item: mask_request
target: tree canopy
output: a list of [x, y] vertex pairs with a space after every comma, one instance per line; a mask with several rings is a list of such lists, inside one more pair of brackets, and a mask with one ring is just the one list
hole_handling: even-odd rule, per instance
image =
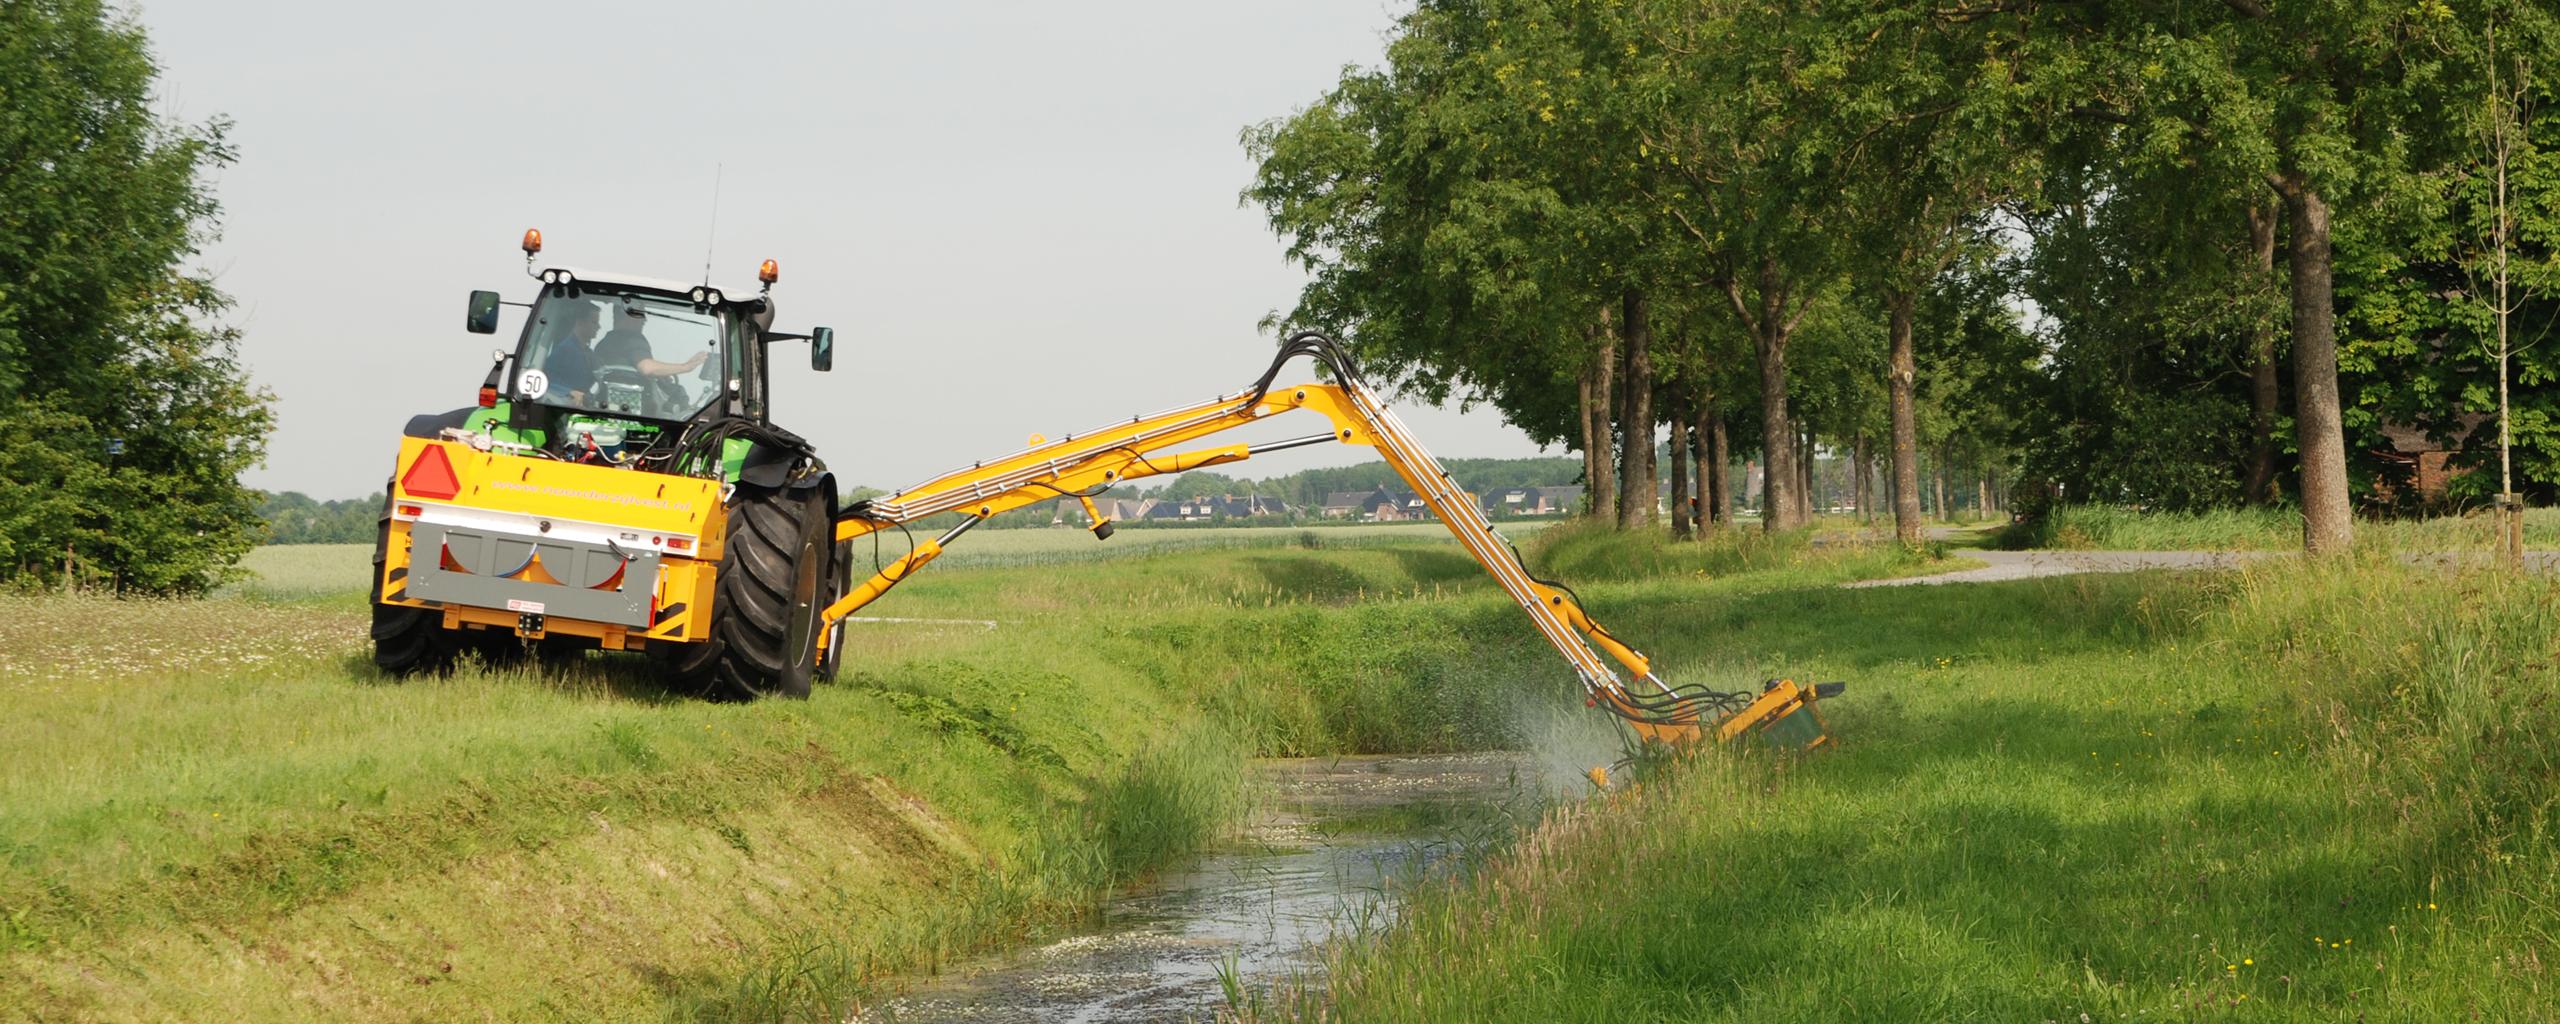
[[1698, 461], [1700, 485], [1738, 471], [1771, 529], [1802, 523], [1815, 461], [1848, 463], [1866, 513], [1890, 505], [1913, 541], [1923, 491], [1970, 484], [1977, 507], [2089, 500], [2173, 509], [2288, 500], [2301, 508], [2314, 551], [2349, 543], [2349, 510], [2460, 500], [2498, 485], [2482, 474], [2425, 494], [2411, 472], [2413, 435], [2451, 451], [2457, 469], [2495, 459], [2479, 420], [2496, 407], [2494, 308], [2510, 313], [2520, 485], [2549, 498], [2560, 486], [2552, 354], [2532, 343], [2552, 328], [2560, 197], [2551, 156], [2555, 12], [2532, 0], [2056, 3], [1775, 3], [1747, 0], [1425, 0], [1399, 22], [1381, 67], [1353, 69], [1308, 107], [1245, 131], [1259, 171], [1245, 193], [1312, 276], [1298, 303], [1272, 320], [1339, 332], [1385, 378], [1424, 398], [1484, 400], [1536, 437], [1580, 447], [1596, 502], [1614, 475], [1622, 524], [1649, 520], [1655, 452]]
[[64, 579], [149, 592], [194, 592], [215, 584], [262, 532], [254, 495], [237, 480], [263, 453], [269, 397], [249, 384], [236, 356], [236, 334], [218, 321], [229, 303], [206, 276], [182, 268], [211, 232], [218, 208], [201, 179], [230, 158], [222, 122], [171, 124], [152, 110], [153, 63], [142, 30], [129, 18], [91, 0], [24, 0], [0, 5], [0, 420], [11, 428], [0, 436], [0, 574], [39, 585]]

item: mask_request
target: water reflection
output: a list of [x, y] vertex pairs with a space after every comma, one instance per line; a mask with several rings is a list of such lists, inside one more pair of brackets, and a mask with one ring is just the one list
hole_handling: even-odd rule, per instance
[[1381, 927], [1392, 919], [1394, 893], [1534, 816], [1520, 758], [1505, 754], [1271, 760], [1257, 765], [1272, 797], [1242, 846], [1213, 854], [1110, 903], [1093, 931], [1007, 956], [962, 966], [864, 1015], [865, 1022], [908, 1024], [954, 1021], [1013, 1022], [1186, 1021], [1210, 1018], [1226, 1001], [1221, 969], [1257, 985], [1314, 972], [1310, 949], [1337, 929]]

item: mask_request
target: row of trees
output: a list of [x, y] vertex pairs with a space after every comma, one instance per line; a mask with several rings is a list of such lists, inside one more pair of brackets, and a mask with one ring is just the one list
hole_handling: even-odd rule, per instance
[[[1900, 536], [1918, 540], [1921, 451], [2034, 494], [2168, 506], [2298, 501], [2312, 551], [2336, 550], [2352, 540], [2349, 436], [2366, 452], [2386, 425], [2416, 424], [2444, 437], [2489, 400], [2498, 323], [2544, 317], [2560, 176], [2534, 140], [2550, 138], [2554, 13], [2534, 0], [2047, 3], [2036, 0], [1781, 2], [1754, 0], [1427, 0], [1398, 24], [1383, 67], [1351, 70], [1312, 106], [1244, 133], [1258, 173], [1246, 193], [1312, 275], [1295, 308], [1274, 320], [1347, 336], [1373, 370], [1426, 399], [1484, 399], [1537, 439], [1579, 447], [1596, 508], [1631, 526], [1652, 519], [1654, 480], [1667, 468], [1717, 521], [1735, 451], [1758, 451], [1770, 470], [1769, 529], [1804, 523], [1803, 468], [1820, 447], [1883, 463]], [[2528, 480], [2560, 479], [2559, 393], [2533, 393], [2519, 417]], [[2551, 356], [2526, 350], [2520, 382], [2543, 383]]]
[[378, 519], [386, 501], [382, 493], [359, 499], [316, 500], [296, 490], [263, 494], [256, 513], [266, 526], [264, 542], [282, 545], [303, 544], [372, 544], [376, 538]]
[[206, 279], [181, 270], [209, 233], [217, 209], [201, 178], [230, 159], [221, 123], [171, 124], [154, 115], [151, 88], [155, 70], [139, 26], [92, 0], [13, 0], [0, 4], [0, 263], [0, 473], [0, 578], [50, 585], [65, 579], [150, 592], [194, 592], [216, 583], [261, 533], [254, 493], [239, 485], [239, 473], [260, 459], [269, 422], [268, 396], [250, 386], [236, 358], [236, 335], [216, 321], [229, 303]]

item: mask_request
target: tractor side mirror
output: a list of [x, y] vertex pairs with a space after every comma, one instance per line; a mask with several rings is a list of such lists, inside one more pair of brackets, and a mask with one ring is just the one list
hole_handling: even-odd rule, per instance
[[467, 328], [471, 333], [492, 334], [496, 332], [501, 300], [499, 293], [494, 291], [476, 290], [470, 293]]
[[815, 327], [811, 334], [811, 366], [814, 371], [826, 372], [831, 370], [833, 361], [832, 354], [833, 332], [830, 327]]

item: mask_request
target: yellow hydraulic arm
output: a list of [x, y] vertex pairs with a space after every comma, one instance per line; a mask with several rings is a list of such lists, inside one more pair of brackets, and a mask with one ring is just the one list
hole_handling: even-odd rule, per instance
[[[1089, 496], [1130, 480], [1241, 461], [1257, 454], [1330, 442], [1372, 446], [1531, 619], [1542, 636], [1571, 663], [1594, 705], [1610, 710], [1646, 741], [1694, 741], [1709, 726], [1720, 741], [1760, 728], [1791, 747], [1824, 743], [1812, 688], [1780, 680], [1753, 694], [1668, 686], [1653, 674], [1649, 659], [1593, 621], [1566, 587], [1533, 577], [1478, 507], [1359, 376], [1346, 354], [1321, 334], [1293, 336], [1255, 386], [1200, 403], [1072, 434], [851, 505], [838, 520], [835, 536], [841, 542], [942, 513], [959, 513], [964, 519], [848, 590], [823, 611], [820, 635], [940, 555], [945, 546], [984, 520], [1016, 508], [1061, 497], [1080, 499], [1096, 535], [1107, 538], [1113, 526], [1097, 512]], [[1273, 442], [1170, 451], [1222, 432], [1300, 409], [1318, 412], [1331, 422], [1331, 431]], [[1325, 363], [1336, 383], [1274, 387], [1273, 381], [1285, 363], [1304, 354]], [[1592, 648], [1596, 647], [1625, 669], [1624, 678]]]

